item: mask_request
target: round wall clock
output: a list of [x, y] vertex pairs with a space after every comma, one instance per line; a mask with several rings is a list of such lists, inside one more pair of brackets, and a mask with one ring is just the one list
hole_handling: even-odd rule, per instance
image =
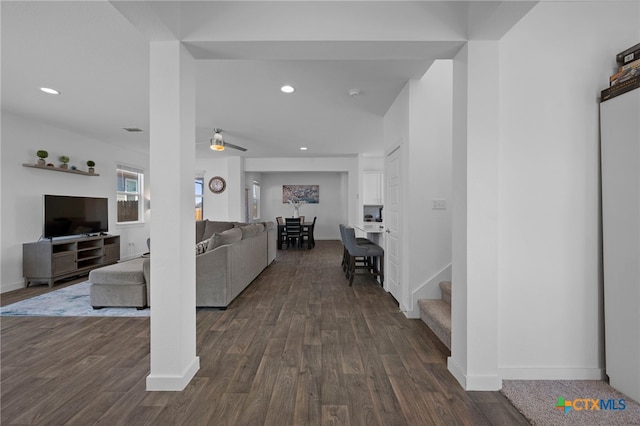
[[215, 176], [210, 179], [209, 184], [209, 189], [214, 193], [218, 194], [223, 192], [226, 188], [226, 182], [223, 178], [219, 176]]

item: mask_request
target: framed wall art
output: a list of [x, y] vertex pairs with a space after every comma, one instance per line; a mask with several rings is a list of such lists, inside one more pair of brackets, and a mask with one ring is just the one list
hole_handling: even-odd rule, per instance
[[286, 204], [292, 202], [303, 202], [307, 204], [319, 204], [319, 185], [283, 185], [282, 198], [283, 203]]

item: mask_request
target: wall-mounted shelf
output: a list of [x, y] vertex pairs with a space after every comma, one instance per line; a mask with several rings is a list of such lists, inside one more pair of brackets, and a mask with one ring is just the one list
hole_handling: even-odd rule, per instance
[[100, 176], [99, 174], [95, 173], [90, 173], [85, 171], [79, 170], [64, 169], [59, 167], [45, 166], [40, 166], [36, 164], [23, 164], [25, 163], [21, 164], [25, 167], [40, 169], [54, 171], [83, 175], [90, 176]]

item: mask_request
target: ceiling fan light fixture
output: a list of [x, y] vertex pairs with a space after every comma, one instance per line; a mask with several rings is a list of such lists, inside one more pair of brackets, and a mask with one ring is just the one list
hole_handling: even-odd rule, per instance
[[[215, 151], [222, 151], [225, 149], [224, 144], [222, 140], [222, 138], [218, 139], [214, 136], [215, 137], [210, 140], [210, 149], [214, 150]], [[218, 135], [220, 134], [215, 134]]]

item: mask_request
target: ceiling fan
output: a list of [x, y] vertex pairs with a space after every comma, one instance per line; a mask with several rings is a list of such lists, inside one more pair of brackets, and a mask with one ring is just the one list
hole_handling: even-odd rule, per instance
[[247, 149], [224, 141], [221, 133], [223, 132], [221, 128], [213, 128], [214, 134], [210, 141], [210, 149], [217, 151], [223, 151], [227, 147], [235, 149], [242, 151], [247, 151]]

